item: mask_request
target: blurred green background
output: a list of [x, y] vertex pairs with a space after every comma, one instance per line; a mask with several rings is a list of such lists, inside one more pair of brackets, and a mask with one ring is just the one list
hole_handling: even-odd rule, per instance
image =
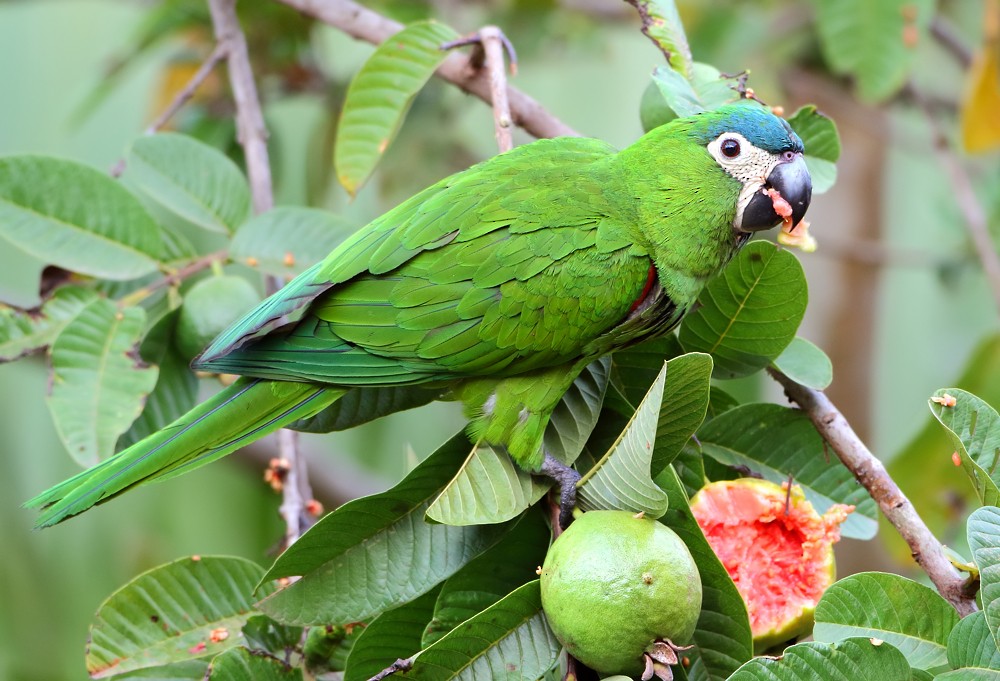
[[[763, 100], [791, 110], [812, 101], [838, 122], [844, 147], [837, 187], [815, 200], [809, 216], [820, 251], [800, 255], [810, 282], [810, 304], [801, 333], [827, 351], [836, 367], [830, 395], [880, 458], [892, 461], [903, 487], [948, 542], [959, 535], [966, 482], [950, 464], [951, 447], [929, 422], [925, 399], [938, 387], [962, 383], [996, 405], [1000, 398], [1000, 351], [997, 313], [945, 175], [933, 151], [928, 122], [905, 93], [878, 104], [860, 101], [846, 80], [831, 76], [822, 57], [815, 23], [817, 3], [789, 1], [726, 2], [679, 2], [696, 58], [731, 73], [752, 69], [751, 84]], [[31, 495], [76, 471], [55, 435], [45, 403], [46, 368], [42, 357], [0, 366], [0, 448], [5, 466], [0, 492], [0, 680], [84, 679], [83, 652], [89, 618], [106, 596], [141, 571], [184, 554], [235, 554], [265, 563], [281, 535], [277, 497], [261, 481], [261, 463], [274, 445], [260, 444], [256, 456], [233, 457], [190, 476], [142, 491], [47, 532], [31, 532], [32, 515], [18, 506]], [[150, 48], [131, 54], [139, 30], [163, 4], [117, 0], [0, 2], [0, 153], [58, 154], [109, 170], [205, 54], [207, 30], [166, 31]], [[403, 130], [372, 180], [352, 202], [331, 176], [328, 143], [347, 82], [372, 49], [327, 27], [311, 24], [280, 4], [243, 1], [255, 61], [273, 67], [259, 75], [269, 125], [278, 203], [328, 207], [362, 223], [439, 178], [495, 152], [489, 107], [445, 84], [434, 82], [418, 97]], [[639, 32], [633, 9], [618, 0], [399, 1], [366, 3], [403, 21], [432, 15], [465, 32], [493, 22], [505, 29], [522, 56], [514, 83], [575, 129], [623, 147], [642, 133], [637, 109], [651, 72], [664, 58]], [[386, 487], [463, 423], [455, 405], [434, 405], [343, 434], [305, 440], [327, 506]], [[961, 64], [935, 40], [916, 44], [912, 83], [929, 99], [948, 133], [954, 135], [967, 81]], [[224, 89], [218, 80], [206, 84], [207, 95], [176, 118], [177, 127], [229, 148], [233, 144]], [[0, 242], [0, 301], [25, 306], [36, 305], [39, 262]], [[971, 53], [981, 48], [983, 2], [940, 2], [936, 8]], [[996, 152], [967, 159], [995, 228], [1000, 200], [1000, 166]], [[879, 552], [849, 546], [838, 554], [842, 572], [878, 566], [893, 550], [882, 532]], [[775, 386], [754, 378], [739, 389], [781, 401]], [[191, 1], [171, 3], [186, 9], [204, 7]]]

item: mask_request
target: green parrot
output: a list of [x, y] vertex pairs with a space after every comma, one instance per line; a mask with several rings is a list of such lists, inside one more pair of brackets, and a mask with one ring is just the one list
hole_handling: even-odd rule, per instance
[[52, 526], [140, 484], [164, 480], [206, 464], [296, 420], [311, 417], [357, 387], [422, 385], [441, 390], [441, 398], [462, 401], [471, 439], [506, 451], [523, 470], [553, 478], [561, 488], [561, 524], [570, 522], [579, 474], [543, 450], [543, 433], [557, 403], [584, 367], [599, 357], [672, 330], [693, 305], [706, 282], [722, 268], [754, 232], [776, 226], [791, 206], [793, 226], [801, 220], [811, 199], [811, 180], [803, 159], [803, 143], [786, 122], [754, 102], [743, 102], [663, 124], [620, 152], [595, 138], [539, 139], [441, 180], [370, 223], [222, 333], [192, 364], [196, 370], [242, 375], [240, 379], [158, 432], [26, 502], [42, 510], [37, 526]]

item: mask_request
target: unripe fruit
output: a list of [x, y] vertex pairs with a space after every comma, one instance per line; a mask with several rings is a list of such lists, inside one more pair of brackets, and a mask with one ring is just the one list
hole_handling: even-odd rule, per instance
[[669, 657], [677, 647], [689, 642], [700, 614], [702, 590], [699, 572], [685, 544], [671, 529], [656, 521], [620, 511], [589, 511], [579, 517], [550, 547], [540, 574], [542, 605], [549, 624], [558, 639], [574, 657], [601, 674], [639, 675], [650, 662], [644, 653], [651, 653], [658, 661], [666, 651]]
[[180, 311], [176, 330], [175, 343], [182, 356], [187, 360], [194, 358], [218, 335], [261, 301], [260, 295], [250, 282], [239, 276], [222, 275], [209, 277], [194, 284], [186, 294]]

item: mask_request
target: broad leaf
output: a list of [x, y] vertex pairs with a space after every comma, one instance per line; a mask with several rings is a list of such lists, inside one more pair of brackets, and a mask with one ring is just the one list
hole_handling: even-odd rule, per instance
[[897, 575], [877, 572], [867, 572], [852, 575], [836, 582], [826, 590], [816, 608], [813, 635], [816, 641], [834, 642], [847, 637], [873, 637], [890, 643], [906, 657], [910, 666], [914, 668], [935, 671], [947, 668], [947, 648], [949, 635], [960, 618], [953, 607], [931, 588]]
[[298, 575], [303, 577], [260, 603], [260, 608], [275, 619], [288, 624], [344, 624], [366, 620], [417, 597], [456, 572], [470, 560], [497, 542], [510, 527], [506, 525], [465, 526], [459, 527], [428, 523], [423, 519], [429, 505], [454, 474], [469, 448], [468, 440], [459, 433], [419, 465], [402, 482], [386, 492], [351, 501], [324, 517], [277, 559], [266, 579]]
[[204, 681], [209, 662], [208, 658], [199, 658], [171, 664], [163, 666], [146, 668], [114, 676], [115, 681], [131, 681], [135, 679], [142, 679], [146, 681]]
[[[486, 445], [473, 447], [461, 468], [428, 510], [428, 517], [440, 523], [458, 525], [499, 523], [515, 517], [540, 498], [551, 487], [551, 482], [533, 477], [518, 467], [506, 453], [498, 452]], [[601, 410], [610, 370], [610, 358], [605, 357], [587, 366], [564, 395], [552, 415], [544, 436], [544, 446], [546, 451], [567, 464], [575, 461], [594, 428]]]
[[137, 356], [136, 346], [144, 327], [145, 313], [141, 308], [131, 307], [121, 310], [111, 301], [99, 297], [90, 302], [63, 330], [51, 347], [52, 376], [50, 393], [47, 400], [58, 434], [72, 457], [82, 465], [92, 465], [113, 454], [118, 438], [140, 414], [144, 400], [156, 383], [158, 372], [154, 367], [143, 367]]
[[797, 336], [773, 362], [774, 366], [787, 376], [798, 383], [817, 390], [822, 390], [828, 387], [832, 381], [832, 364], [828, 356], [819, 348], [807, 340]]
[[116, 450], [122, 450], [166, 426], [191, 409], [197, 401], [198, 380], [172, 343], [176, 317], [175, 312], [162, 317], [149, 332], [139, 348], [143, 360], [159, 367], [155, 385], [146, 399], [141, 414], [117, 441]]
[[815, 642], [800, 643], [785, 649], [782, 658], [757, 657], [745, 664], [730, 677], [728, 681], [910, 681], [911, 671], [905, 657], [890, 644], [865, 638], [849, 638], [832, 644]]
[[[182, 558], [153, 569], [137, 577], [109, 597], [100, 607], [91, 627], [86, 659], [87, 671], [93, 678], [103, 678], [147, 668], [174, 664], [217, 654], [241, 643], [240, 629], [253, 611], [253, 589], [264, 573], [259, 566], [243, 559], [231, 557]], [[269, 585], [262, 590], [266, 593], [272, 589]]]
[[988, 404], [973, 394], [957, 389], [943, 389], [935, 392], [934, 397], [943, 402], [947, 400], [946, 394], [955, 400], [954, 406], [947, 406], [932, 399], [928, 404], [934, 416], [946, 429], [961, 460], [961, 464], [971, 479], [981, 502], [985, 505], [1000, 505], [1000, 472], [997, 467], [1000, 462], [1000, 415]]
[[236, 647], [216, 656], [212, 661], [205, 676], [206, 681], [301, 681], [303, 677], [301, 670], [290, 666], [276, 657], [252, 651], [243, 647]]
[[967, 527], [968, 541], [975, 562], [980, 571], [981, 593], [983, 608], [990, 631], [996, 641], [1000, 641], [1000, 508], [988, 506], [976, 510], [969, 518]]
[[667, 495], [651, 480], [650, 467], [668, 366], [664, 364], [658, 376], [630, 421], [613, 446], [592, 466], [578, 483], [577, 506], [583, 510], [605, 509], [612, 510], [641, 511], [654, 518], [658, 518], [667, 510]]
[[354, 644], [348, 657], [343, 681], [366, 681], [399, 659], [413, 656], [421, 650], [424, 630], [432, 616], [440, 589], [435, 589], [414, 600], [380, 615], [365, 627]]
[[493, 604], [515, 589], [536, 577], [536, 568], [543, 563], [550, 540], [550, 530], [540, 509], [537, 505], [523, 517], [514, 528], [493, 547], [474, 559], [445, 582], [433, 608], [433, 615], [423, 632], [422, 647], [428, 646], [441, 638], [456, 626]]
[[815, 105], [807, 105], [799, 109], [788, 119], [788, 123], [803, 141], [805, 150], [805, 161], [811, 175], [814, 194], [821, 194], [829, 190], [836, 181], [837, 173], [835, 162], [839, 159], [841, 149], [839, 137], [836, 126], [832, 119], [819, 112]]
[[[657, 67], [652, 74], [653, 83], [669, 110], [679, 117], [685, 117], [715, 109], [739, 99], [739, 93], [733, 88], [737, 82], [735, 78], [724, 76], [712, 66], [695, 62], [692, 67], [690, 80], [677, 71], [667, 67]], [[656, 122], [648, 119], [646, 125]], [[667, 118], [656, 124], [668, 122]]]
[[300, 627], [281, 625], [265, 615], [254, 615], [247, 620], [242, 629], [246, 647], [254, 651], [262, 651], [283, 658], [289, 655], [301, 646], [304, 629]]
[[249, 186], [240, 169], [222, 152], [189, 136], [167, 132], [141, 137], [134, 141], [128, 155], [123, 178], [167, 210], [198, 226], [215, 232], [232, 233], [250, 215], [251, 201]]
[[806, 281], [801, 266], [794, 255], [767, 242], [755, 241], [745, 246], [734, 260], [716, 277], [709, 282], [698, 299], [700, 306], [686, 317], [679, 334], [680, 343], [686, 351], [707, 352], [715, 361], [714, 376], [718, 378], [733, 378], [748, 375], [764, 367], [780, 355], [793, 339], [804, 314], [808, 296]]
[[[949, 665], [957, 671], [939, 675], [935, 678], [957, 681], [971, 678], [1000, 680], [1000, 652], [988, 625], [985, 613], [975, 612], [960, 620], [953, 629], [948, 640], [947, 654]], [[978, 676], [970, 676], [974, 672]]]
[[703, 592], [702, 611], [699, 617], [694, 635], [696, 664], [691, 666], [700, 668], [704, 674], [694, 677], [722, 681], [753, 655], [752, 635], [745, 604], [728, 573], [708, 543], [690, 510], [687, 496], [673, 467], [669, 466], [655, 480], [669, 497], [669, 508], [660, 521], [675, 531], [686, 544], [699, 570]]
[[358, 225], [331, 212], [313, 208], [288, 206], [275, 208], [251, 219], [237, 231], [230, 246], [229, 253], [233, 260], [243, 262], [252, 261], [261, 271], [278, 276], [296, 275], [321, 260], [345, 239], [357, 230]]
[[819, 513], [823, 513], [834, 504], [850, 504], [856, 507], [841, 527], [842, 536], [863, 539], [871, 538], [877, 531], [877, 511], [875, 503], [863, 488], [858, 485], [852, 475], [825, 447], [808, 416], [801, 411], [772, 404], [747, 404], [728, 411], [705, 424], [697, 434], [704, 453], [729, 466], [744, 466], [777, 484], [785, 483], [790, 475]]
[[434, 21], [422, 21], [411, 24], [382, 43], [351, 81], [341, 114], [334, 150], [334, 161], [339, 181], [353, 196], [369, 176], [394, 137], [413, 99], [448, 53], [438, 47], [458, 36], [452, 28]]
[[834, 72], [854, 77], [861, 99], [872, 102], [883, 101], [897, 92], [906, 81], [916, 52], [916, 46], [928, 40], [927, 27], [934, 12], [933, 0], [820, 0], [813, 0], [817, 13], [815, 23], [826, 62]]
[[539, 581], [534, 580], [517, 589], [489, 608], [458, 626], [441, 639], [418, 655], [409, 671], [396, 675], [401, 678], [428, 681], [464, 680], [471, 681], [500, 677], [538, 679], [555, 664], [561, 647], [548, 626], [541, 608]]
[[441, 389], [429, 389], [418, 386], [391, 386], [387, 387], [365, 387], [352, 389], [341, 398], [314, 416], [294, 422], [288, 427], [302, 432], [323, 433], [346, 430], [390, 414], [426, 405], [441, 396]]
[[46, 300], [39, 310], [21, 310], [0, 304], [0, 362], [13, 360], [51, 345], [60, 332], [91, 302], [97, 297], [93, 291], [75, 286], [61, 286], [54, 291], [52, 297]]
[[67, 160], [41, 156], [0, 156], [0, 236], [38, 259], [71, 271], [108, 279], [123, 280], [132, 279], [155, 271], [164, 251], [160, 229], [136, 198], [109, 176], [93, 168]]
[[984, 23], [988, 28], [984, 30], [983, 43], [975, 55], [967, 75], [967, 84], [961, 104], [961, 137], [964, 150], [971, 152], [981, 152], [996, 148], [1000, 143], [1000, 118], [995, 114], [1000, 108], [1000, 28], [996, 27], [995, 6], [984, 2], [982, 10], [985, 14]]
[[671, 0], [638, 0], [635, 4], [640, 13], [643, 31], [667, 56], [670, 67], [688, 79], [692, 77], [692, 55], [684, 29], [675, 2]]

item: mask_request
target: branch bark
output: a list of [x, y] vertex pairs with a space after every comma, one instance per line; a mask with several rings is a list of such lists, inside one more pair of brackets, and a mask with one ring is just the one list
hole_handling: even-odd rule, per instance
[[841, 413], [824, 393], [801, 385], [775, 369], [771, 368], [767, 371], [784, 388], [786, 395], [807, 413], [820, 435], [825, 439], [841, 461], [878, 504], [881, 511], [907, 543], [916, 562], [927, 574], [941, 595], [964, 617], [976, 610], [975, 597], [966, 592], [967, 579], [952, 564], [941, 545], [881, 463], [862, 442]]
[[[402, 24], [349, 0], [276, 0], [336, 28], [353, 37], [374, 44], [380, 44], [403, 28]], [[563, 136], [581, 136], [578, 132], [547, 111], [534, 99], [515, 88], [509, 88], [508, 93], [512, 122], [534, 136], [540, 138]], [[436, 75], [488, 103], [492, 103], [492, 99], [489, 74], [485, 70], [474, 68], [469, 57], [455, 53], [448, 57], [436, 71]]]
[[214, 69], [216, 65], [227, 57], [228, 44], [219, 42], [182, 90], [179, 91], [164, 110], [146, 129], [146, 134], [153, 134], [162, 128], [193, 96], [196, 91]]
[[[208, 0], [218, 50], [222, 49], [226, 53], [231, 88], [236, 107], [237, 138], [243, 148], [255, 215], [263, 213], [273, 208], [273, 186], [267, 146], [267, 131], [249, 57], [246, 40], [235, 11], [235, 0]], [[300, 459], [296, 433], [282, 430], [278, 435], [280, 456], [289, 463], [289, 475], [282, 489], [283, 498], [280, 510], [286, 524], [285, 547], [294, 542], [313, 520], [306, 508], [312, 497], [305, 465]], [[268, 278], [267, 284], [268, 292], [272, 293], [281, 287], [280, 279]]]

